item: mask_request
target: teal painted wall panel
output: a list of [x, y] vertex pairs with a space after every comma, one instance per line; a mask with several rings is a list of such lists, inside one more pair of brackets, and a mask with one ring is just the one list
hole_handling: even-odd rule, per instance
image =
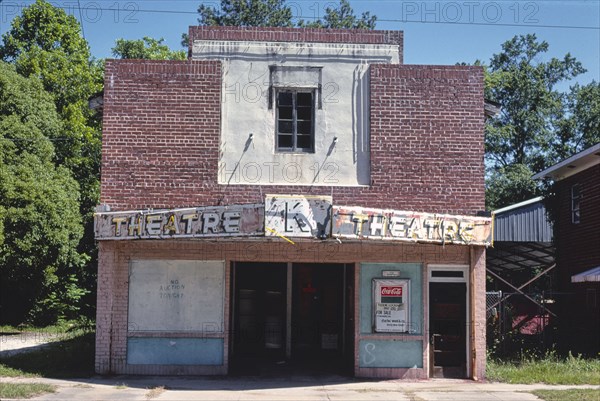
[[215, 338], [129, 338], [127, 342], [127, 364], [185, 365], [223, 365], [223, 339]]
[[423, 368], [423, 350], [421, 341], [400, 341], [378, 340], [361, 340], [359, 343], [359, 366], [366, 368]]
[[[412, 334], [422, 334], [423, 322], [423, 305], [422, 282], [422, 265], [414, 263], [361, 263], [360, 276], [360, 331], [364, 334], [372, 333], [372, 279], [377, 278], [383, 278], [382, 271], [400, 271], [400, 277], [389, 277], [389, 279], [410, 279], [410, 300], [411, 302], [410, 309], [411, 324], [413, 329]], [[377, 333], [379, 334], [386, 335], [385, 333]]]

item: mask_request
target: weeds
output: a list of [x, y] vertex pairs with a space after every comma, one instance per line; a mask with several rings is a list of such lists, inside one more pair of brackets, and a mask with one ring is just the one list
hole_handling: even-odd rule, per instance
[[55, 342], [42, 349], [25, 353], [18, 354], [3, 358], [0, 362], [0, 376], [10, 377], [25, 376], [64, 377], [90, 377], [94, 372], [94, 333], [88, 333], [84, 334], [72, 332], [69, 339]]
[[29, 398], [45, 393], [52, 392], [56, 392], [56, 387], [51, 385], [39, 383], [0, 383], [0, 399], [15, 398]]
[[546, 401], [596, 401], [600, 400], [600, 390], [596, 389], [570, 389], [568, 390], [538, 390], [531, 392], [536, 396]]
[[519, 360], [511, 361], [503, 361], [496, 359], [489, 359], [487, 367], [487, 376], [489, 380], [511, 383], [529, 384], [534, 383], [561, 384], [600, 384], [600, 359], [589, 359], [570, 354], [565, 358], [561, 358], [553, 351], [549, 351], [542, 357], [536, 358], [535, 356], [523, 357]]

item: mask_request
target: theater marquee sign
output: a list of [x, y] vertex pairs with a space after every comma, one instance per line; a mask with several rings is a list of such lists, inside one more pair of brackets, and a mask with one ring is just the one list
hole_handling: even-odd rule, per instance
[[482, 217], [460, 216], [403, 211], [372, 209], [357, 207], [334, 206], [332, 236], [339, 238], [377, 239], [406, 241], [474, 245], [490, 245], [492, 238], [491, 219]]
[[151, 211], [133, 211], [96, 213], [95, 218], [95, 234], [97, 240], [110, 239], [157, 239], [164, 238], [250, 236], [264, 235], [264, 204], [250, 204], [248, 205], [240, 205], [205, 207]]
[[103, 212], [95, 214], [95, 232], [97, 240], [184, 238], [189, 237], [231, 237], [235, 236], [302, 237], [324, 240], [331, 237], [341, 240], [391, 240], [445, 244], [478, 245], [490, 245], [492, 241], [492, 226], [490, 218], [480, 217], [447, 215], [405, 211], [373, 209], [351, 206], [334, 206], [329, 196], [267, 195], [264, 204], [254, 204], [202, 207], [182, 209], [114, 212]]

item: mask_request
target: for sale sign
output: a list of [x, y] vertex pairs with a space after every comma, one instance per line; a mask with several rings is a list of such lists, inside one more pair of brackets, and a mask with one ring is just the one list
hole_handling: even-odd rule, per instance
[[409, 280], [392, 280], [374, 279], [373, 282], [374, 331], [379, 332], [396, 332], [400, 333], [409, 331], [409, 307], [408, 302]]

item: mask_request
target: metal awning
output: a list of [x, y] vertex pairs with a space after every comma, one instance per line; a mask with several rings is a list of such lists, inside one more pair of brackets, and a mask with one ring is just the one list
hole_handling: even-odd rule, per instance
[[508, 272], [513, 273], [542, 268], [553, 265], [555, 261], [555, 248], [552, 241], [553, 231], [551, 226], [546, 217], [546, 212], [542, 198], [538, 197], [527, 201], [516, 204], [497, 210], [493, 213], [494, 219], [494, 247], [488, 249], [486, 261], [487, 267], [502, 275]]
[[600, 266], [596, 267], [581, 273], [571, 276], [571, 283], [596, 282], [600, 282]]
[[494, 248], [488, 248], [486, 261], [487, 267], [499, 273], [506, 272], [514, 272], [533, 269], [552, 265], [555, 261], [555, 248], [551, 242], [529, 242], [507, 241], [494, 242]]
[[[547, 219], [543, 198], [539, 197], [522, 202], [497, 210], [493, 213], [494, 225], [494, 247], [487, 250], [486, 259], [486, 268], [487, 274], [496, 280], [527, 299], [552, 316], [556, 316], [554, 312], [550, 310], [541, 302], [533, 296], [528, 295], [525, 291], [528, 286], [555, 269], [555, 248], [553, 244], [553, 229]], [[487, 309], [495, 306], [513, 294], [507, 294]]]

